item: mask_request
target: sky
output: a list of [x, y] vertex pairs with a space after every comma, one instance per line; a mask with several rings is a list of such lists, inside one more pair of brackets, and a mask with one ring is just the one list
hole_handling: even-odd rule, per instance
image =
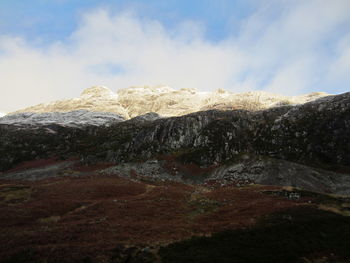
[[43, 102], [79, 96], [84, 89], [96, 85], [106, 86], [114, 91], [132, 86], [168, 85], [175, 89], [194, 88], [203, 91], [211, 91], [221, 88], [234, 92], [261, 90], [287, 95], [298, 95], [318, 91], [336, 94], [349, 91], [350, 75], [350, 0], [127, 0], [0, 0], [0, 114]]

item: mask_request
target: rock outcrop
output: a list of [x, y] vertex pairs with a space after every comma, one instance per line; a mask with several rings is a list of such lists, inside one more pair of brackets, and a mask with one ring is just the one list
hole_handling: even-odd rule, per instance
[[251, 184], [289, 186], [304, 189], [315, 192], [332, 193], [343, 195], [350, 195], [350, 175], [338, 173], [283, 160], [264, 157], [258, 157], [246, 156], [235, 163], [223, 165], [213, 171], [205, 180], [209, 183], [212, 181], [221, 185], [230, 185], [243, 186]]

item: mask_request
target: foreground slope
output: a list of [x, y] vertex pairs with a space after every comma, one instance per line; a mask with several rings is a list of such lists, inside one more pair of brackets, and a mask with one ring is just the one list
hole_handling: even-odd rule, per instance
[[[35, 181], [0, 180], [0, 262], [251, 262], [300, 262], [301, 258], [326, 262], [347, 262], [350, 258], [347, 241], [350, 237], [349, 225], [350, 221], [349, 213], [350, 199], [323, 195], [289, 188], [258, 186], [247, 186], [238, 188], [233, 186], [213, 186], [209, 187], [170, 182], [161, 182], [121, 178], [117, 176], [103, 176], [96, 174], [103, 166], [76, 166], [71, 167], [70, 176], [61, 176]], [[193, 235], [203, 237], [190, 239]]]

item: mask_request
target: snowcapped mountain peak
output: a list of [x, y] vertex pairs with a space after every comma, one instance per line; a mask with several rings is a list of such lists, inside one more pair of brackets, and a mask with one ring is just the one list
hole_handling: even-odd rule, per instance
[[118, 95], [106, 87], [104, 86], [94, 86], [86, 89], [82, 92], [80, 97], [86, 99], [92, 98], [99, 99], [117, 99]]
[[159, 95], [167, 93], [177, 91], [168, 86], [158, 85], [160, 86], [144, 86], [138, 87], [140, 86], [134, 86], [127, 88], [119, 89], [117, 92], [118, 95], [126, 96], [129, 95]]
[[114, 92], [104, 86], [94, 86], [84, 90], [80, 97], [76, 98], [45, 103], [33, 106], [17, 111], [11, 114], [27, 112], [36, 113], [59, 112], [66, 112], [80, 110], [87, 110], [93, 112], [107, 112], [116, 114], [125, 119], [128, 119], [151, 112], [157, 113], [162, 116], [179, 116], [199, 111], [214, 109], [223, 110], [245, 109], [246, 110], [260, 110], [277, 106], [301, 104], [329, 95], [326, 93], [320, 92], [297, 96], [284, 96], [263, 91], [256, 91], [240, 93], [235, 93], [222, 89], [218, 89], [211, 92], [200, 91], [190, 88], [184, 88], [177, 90], [165, 85], [158, 86], [136, 86], [120, 89]]

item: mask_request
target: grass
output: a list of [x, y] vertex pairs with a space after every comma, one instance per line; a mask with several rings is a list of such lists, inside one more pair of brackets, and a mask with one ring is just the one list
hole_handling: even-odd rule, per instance
[[198, 216], [204, 214], [211, 213], [217, 210], [220, 205], [219, 201], [212, 200], [202, 195], [208, 190], [204, 188], [201, 189], [199, 188], [200, 191], [192, 193], [188, 201], [188, 205], [192, 208], [191, 212], [188, 215], [189, 220], [193, 220]]
[[39, 222], [43, 224], [47, 224], [56, 223], [62, 218], [59, 216], [49, 216], [51, 217], [41, 218], [40, 217]]
[[6, 185], [0, 185], [0, 203], [6, 203], [4, 204], [15, 203], [21, 203], [25, 202], [29, 200], [32, 193], [32, 189], [30, 187], [26, 186], [22, 186], [20, 185], [16, 186], [12, 185]]
[[300, 189], [298, 189], [291, 187], [286, 188], [281, 191], [264, 191], [263, 193], [274, 195], [281, 196], [288, 198], [296, 199], [302, 198], [306, 198], [310, 199], [313, 204], [317, 205], [320, 209], [333, 212], [345, 216], [350, 216], [350, 197], [345, 197], [327, 194], [318, 193]]

